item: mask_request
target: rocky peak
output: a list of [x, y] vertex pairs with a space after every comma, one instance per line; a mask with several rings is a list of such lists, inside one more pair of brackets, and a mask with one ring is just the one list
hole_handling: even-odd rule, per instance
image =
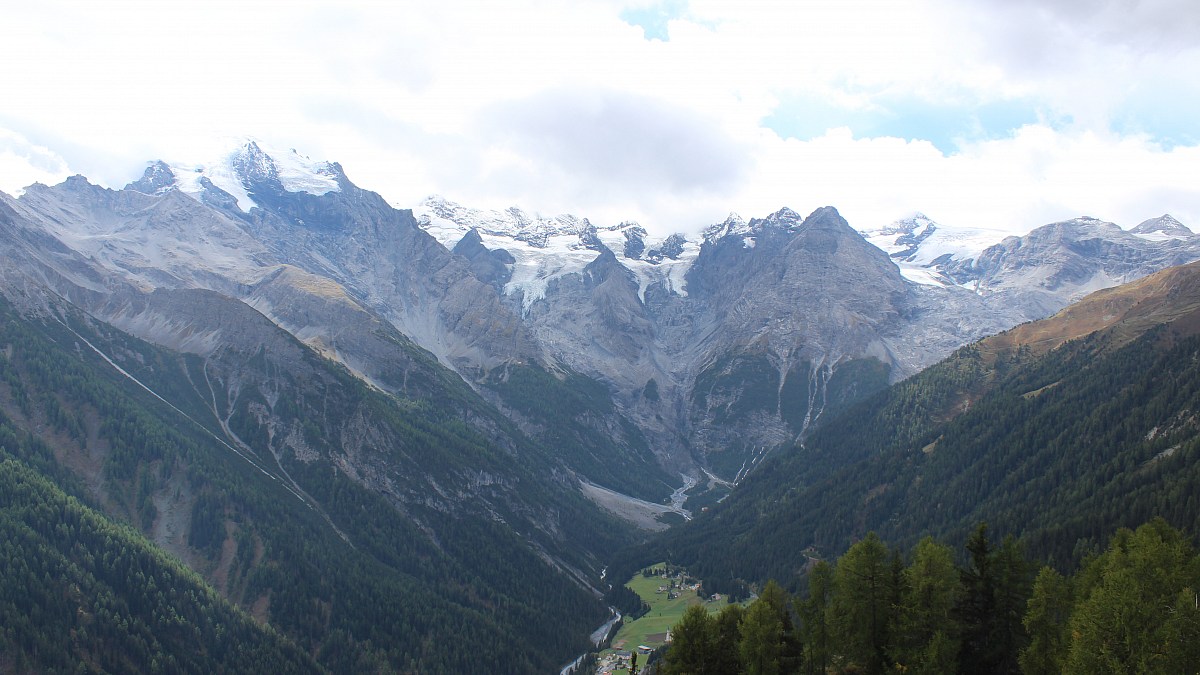
[[684, 247], [687, 242], [686, 237], [678, 232], [669, 236], [658, 246], [652, 249], [647, 253], [646, 258], [649, 262], [660, 263], [663, 259], [678, 260], [684, 251]]
[[159, 159], [148, 166], [139, 180], [130, 183], [124, 188], [146, 194], [160, 194], [174, 188], [176, 179], [172, 169], [164, 162]]
[[[786, 206], [771, 214], [764, 219], [753, 219], [750, 224], [752, 230], [760, 230], [766, 227], [773, 227], [786, 230], [795, 230], [804, 222], [803, 218], [793, 210]], [[821, 209], [811, 215], [810, 218], [818, 215]], [[829, 206], [824, 208], [832, 210], [835, 215], [838, 213]]]
[[255, 141], [250, 141], [233, 153], [230, 157], [230, 164], [246, 188], [268, 186], [282, 191], [283, 187], [279, 180], [278, 170], [273, 159], [259, 147]]
[[931, 218], [920, 212], [916, 212], [910, 216], [899, 219], [879, 230], [873, 234], [884, 235], [920, 236], [921, 232], [931, 227], [936, 227], [936, 223]]
[[634, 259], [640, 259], [645, 251], [646, 246], [645, 242], [648, 232], [642, 227], [636, 223], [622, 222], [616, 229], [622, 232], [625, 239], [623, 250], [623, 254], [625, 258]]
[[1146, 220], [1130, 230], [1132, 234], [1144, 236], [1156, 236], [1162, 238], [1175, 238], [1188, 239], [1196, 235], [1193, 231], [1169, 214], [1164, 214], [1163, 216]]
[[915, 253], [916, 248], [938, 230], [938, 226], [932, 219], [919, 212], [911, 216], [897, 221], [879, 231], [880, 236], [894, 236], [893, 244], [902, 250], [890, 253], [894, 257], [907, 257]]
[[560, 237], [577, 237], [584, 248], [592, 248], [588, 240], [595, 237], [596, 229], [587, 219], [565, 214], [552, 217], [531, 214], [515, 206], [501, 211], [468, 208], [437, 195], [424, 199], [414, 210], [423, 227], [445, 245], [450, 246], [452, 241], [456, 241], [471, 228], [477, 228], [483, 236], [495, 236], [523, 242], [535, 248], [544, 249], [551, 245], [551, 240]]
[[82, 191], [93, 191], [99, 189], [104, 189], [92, 184], [87, 178], [80, 174], [76, 174], [65, 179], [61, 185], [64, 189], [77, 192]]
[[749, 225], [740, 215], [731, 212], [727, 218], [721, 223], [710, 226], [703, 231], [703, 237], [705, 241], [715, 241], [723, 238], [727, 236], [732, 236], [750, 234], [750, 229]]

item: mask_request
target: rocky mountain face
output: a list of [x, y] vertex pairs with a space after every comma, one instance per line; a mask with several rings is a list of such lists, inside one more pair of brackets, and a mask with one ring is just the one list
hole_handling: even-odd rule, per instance
[[656, 240], [632, 222], [605, 229], [576, 218], [539, 219], [515, 210], [502, 213], [473, 211], [434, 197], [417, 209], [419, 222], [447, 246], [471, 247], [473, 261], [509, 256], [508, 275], [497, 287], [550, 357], [614, 387], [616, 401], [646, 434], [664, 462], [688, 472], [694, 462], [729, 480], [735, 480], [772, 448], [795, 441], [826, 414], [915, 371], [968, 340], [1018, 322], [1018, 315], [962, 288], [921, 286], [906, 279], [882, 251], [864, 240], [831, 208], [821, 209], [806, 218], [788, 209], [748, 222], [735, 215], [692, 239], [680, 234]]
[[1200, 237], [1169, 215], [1149, 219], [1128, 230], [1088, 216], [1045, 225], [1021, 237], [1007, 237], [997, 243], [988, 231], [946, 228], [920, 215], [864, 235], [889, 253], [912, 280], [933, 285], [960, 285], [1001, 301], [1018, 311], [1024, 320], [1036, 320], [1052, 314], [1093, 291], [1126, 283], [1167, 267], [1186, 263], [1200, 258]]
[[[1055, 224], [999, 242], [997, 232], [945, 227], [919, 215], [873, 232], [856, 232], [830, 207], [804, 217], [786, 208], [761, 219], [730, 218], [695, 235], [652, 236], [636, 222], [601, 227], [577, 216], [545, 217], [515, 209], [485, 212], [431, 197], [411, 212], [390, 207], [379, 195], [354, 186], [340, 166], [247, 144], [226, 157], [202, 165], [151, 164], [141, 179], [118, 191], [100, 189], [79, 176], [55, 187], [35, 186], [4, 204], [26, 225], [20, 241], [45, 240], [26, 255], [42, 261], [38, 278], [91, 313], [159, 344], [203, 351], [221, 343], [185, 336], [178, 318], [131, 313], [129, 295], [157, 289], [207, 289], [241, 301], [368, 383], [387, 392], [416, 395], [438, 378], [428, 354], [453, 370], [529, 435], [553, 445], [564, 444], [563, 459], [586, 481], [656, 500], [670, 492], [676, 471], [695, 475], [702, 468], [734, 481], [772, 448], [796, 441], [839, 408], [922, 369], [968, 341], [1053, 312], [1080, 295], [1200, 256], [1200, 241], [1168, 215], [1128, 230], [1087, 218]], [[544, 406], [546, 396], [569, 405]], [[570, 424], [557, 424], [569, 409]]]

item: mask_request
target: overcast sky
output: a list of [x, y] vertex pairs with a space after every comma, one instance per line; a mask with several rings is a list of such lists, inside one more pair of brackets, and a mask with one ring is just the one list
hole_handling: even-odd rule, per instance
[[54, 183], [75, 172], [114, 189], [138, 177], [150, 159], [201, 162], [233, 139], [251, 137], [319, 159], [339, 161], [353, 181], [404, 207], [435, 193], [471, 206], [579, 214], [603, 225], [633, 218], [657, 232], [698, 229], [734, 211], [751, 218], [788, 206], [801, 212], [832, 204], [857, 228], [876, 227], [918, 210], [943, 223], [1021, 231], [1077, 215], [1090, 215], [1128, 226], [1167, 211], [1200, 232], [1200, 3], [1195, 0], [860, 0], [804, 1], [646, 0], [351, 2], [163, 2], [11, 2], [0, 25], [0, 189], [14, 195], [32, 181]]

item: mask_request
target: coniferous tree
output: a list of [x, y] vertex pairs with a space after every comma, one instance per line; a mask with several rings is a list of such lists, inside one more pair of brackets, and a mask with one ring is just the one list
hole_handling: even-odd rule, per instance
[[875, 533], [871, 532], [862, 540], [852, 546], [837, 562], [834, 575], [834, 593], [829, 613], [829, 623], [834, 641], [848, 665], [856, 665], [868, 674], [885, 672], [888, 668], [888, 639], [893, 610], [891, 602], [893, 579], [888, 548]]
[[895, 640], [895, 661], [914, 672], [934, 673], [954, 670], [957, 657], [956, 626], [953, 613], [961, 595], [961, 584], [951, 549], [927, 536], [919, 542], [914, 553], [912, 564], [904, 570], [905, 583]]
[[713, 620], [714, 638], [714, 653], [712, 659], [710, 672], [719, 674], [736, 673], [740, 671], [740, 661], [739, 646], [741, 637], [740, 632], [740, 625], [745, 613], [741, 605], [735, 604], [725, 605]]
[[809, 575], [809, 595], [807, 599], [797, 602], [797, 613], [800, 618], [800, 640], [803, 650], [803, 672], [811, 674], [824, 674], [830, 665], [831, 657], [830, 631], [828, 621], [828, 613], [833, 591], [833, 568], [823, 560], [816, 563]]
[[[1121, 529], [1104, 554], [1095, 559], [1081, 575], [1077, 601], [1070, 620], [1071, 642], [1064, 672], [1071, 673], [1176, 672], [1193, 671], [1200, 660], [1199, 632], [1196, 588], [1200, 588], [1200, 561], [1189, 542], [1160, 518], [1132, 531]], [[1171, 670], [1182, 664], [1185, 670]]]
[[661, 668], [662, 675], [705, 675], [718, 673], [707, 665], [716, 661], [718, 646], [716, 642], [716, 622], [712, 620], [703, 605], [693, 605], [688, 607], [683, 616], [671, 629], [672, 644], [665, 654]]
[[777, 613], [771, 604], [760, 599], [752, 604], [746, 611], [740, 625], [741, 640], [739, 646], [740, 657], [743, 671], [749, 675], [777, 675], [781, 672], [780, 659], [783, 649], [784, 627]]
[[1070, 584], [1061, 574], [1049, 567], [1043, 567], [1035, 580], [1023, 622], [1030, 638], [1030, 643], [1020, 654], [1019, 661], [1022, 672], [1028, 675], [1052, 675], [1062, 672], [1068, 644], [1067, 624], [1071, 610]]
[[994, 616], [989, 644], [989, 662], [993, 664], [992, 672], [1015, 674], [1019, 672], [1018, 656], [1027, 644], [1027, 636], [1022, 621], [1030, 594], [1031, 580], [1030, 566], [1024, 555], [1023, 547], [1009, 534], [994, 553], [991, 567], [994, 575]]
[[968, 541], [966, 547], [970, 556], [967, 568], [960, 573], [963, 589], [963, 595], [956, 612], [962, 633], [962, 639], [959, 657], [960, 666], [967, 672], [993, 672], [990, 657], [989, 641], [992, 635], [995, 612], [994, 578], [991, 567], [992, 551], [987, 535], [987, 523], [980, 523]]

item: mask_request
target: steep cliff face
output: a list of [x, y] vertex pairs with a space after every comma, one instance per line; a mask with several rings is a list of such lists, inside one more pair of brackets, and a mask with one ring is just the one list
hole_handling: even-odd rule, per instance
[[706, 330], [693, 341], [704, 350], [695, 360], [689, 399], [693, 442], [706, 450], [710, 464], [731, 478], [742, 475], [767, 451], [780, 444], [802, 439], [819, 420], [917, 370], [967, 339], [1007, 325], [1012, 316], [976, 295], [954, 288], [926, 288], [906, 280], [885, 253], [855, 232], [833, 208], [825, 207], [804, 218], [787, 209], [710, 238], [689, 275], [688, 298], [720, 330]]

